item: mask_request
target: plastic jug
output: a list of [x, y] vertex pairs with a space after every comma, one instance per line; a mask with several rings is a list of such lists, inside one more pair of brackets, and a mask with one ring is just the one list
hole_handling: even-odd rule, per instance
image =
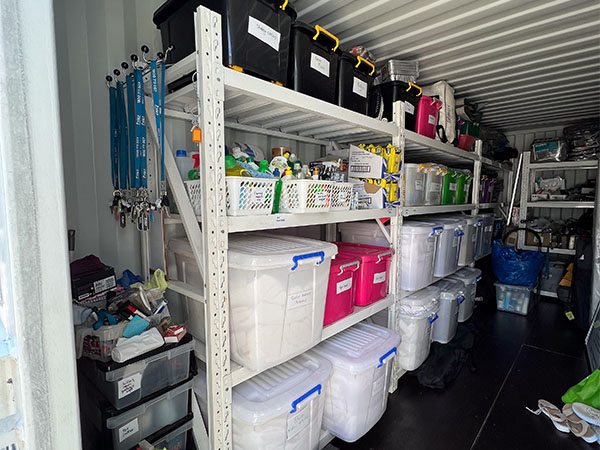
[[456, 200], [456, 204], [466, 204], [468, 200], [470, 188], [473, 177], [469, 172], [462, 172], [458, 174], [457, 181]]
[[194, 168], [194, 162], [195, 164], [194, 158], [187, 156], [187, 151], [181, 149], [176, 151], [176, 164], [181, 177], [185, 181], [187, 181], [189, 172]]
[[451, 205], [456, 204], [456, 197], [457, 189], [458, 175], [456, 171], [451, 169], [448, 169], [447, 173], [443, 180], [442, 190], [441, 197], [441, 205]]
[[419, 101], [417, 110], [415, 128], [415, 132], [433, 139], [435, 138], [439, 112], [443, 104], [439, 100], [423, 95]]
[[238, 163], [233, 156], [229, 155], [225, 155], [225, 170], [226, 176], [251, 176], [251, 172], [240, 165]]

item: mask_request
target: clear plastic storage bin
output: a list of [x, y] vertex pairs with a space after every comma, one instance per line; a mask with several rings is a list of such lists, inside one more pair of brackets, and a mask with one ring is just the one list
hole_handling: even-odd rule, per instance
[[169, 345], [164, 349], [158, 349], [150, 354], [122, 364], [111, 362], [105, 363], [81, 360], [81, 367], [85, 374], [105, 396], [115, 408], [120, 410], [137, 402], [163, 389], [180, 383], [190, 376], [190, 360], [194, 345], [191, 336], [186, 336], [179, 345]]
[[437, 224], [429, 222], [405, 221], [400, 230], [401, 252], [400, 263], [402, 269], [400, 275], [401, 289], [408, 291], [415, 291], [427, 286], [433, 282], [433, 268], [435, 257], [435, 253], [436, 241], [444, 229]]
[[504, 311], [525, 315], [533, 308], [533, 302], [531, 296], [534, 287], [521, 286], [505, 284], [499, 282], [495, 282], [496, 290], [496, 294], [497, 310]]
[[193, 420], [190, 420], [185, 423], [174, 430], [159, 438], [151, 444], [153, 448], [163, 450], [187, 450], [187, 436], [188, 432], [193, 426]]
[[481, 219], [481, 227], [478, 236], [477, 249], [476, 254], [476, 258], [480, 258], [486, 256], [490, 254], [492, 250], [492, 243], [494, 228], [494, 220], [495, 216], [492, 212], [488, 214], [482, 214], [478, 215], [478, 219]]
[[426, 164], [431, 169], [426, 173], [425, 180], [425, 196], [424, 205], [440, 205], [442, 188], [444, 177], [447, 172], [447, 167], [435, 164]]
[[438, 315], [438, 319], [433, 323], [432, 338], [433, 341], [445, 344], [449, 342], [454, 338], [457, 329], [459, 305], [464, 301], [463, 289], [464, 285], [458, 281], [447, 279], [439, 281], [432, 286], [440, 288], [440, 309]]
[[75, 326], [75, 338], [77, 354], [77, 358], [84, 356], [91, 359], [106, 362], [112, 359], [112, 351], [128, 323], [124, 321], [114, 325], [106, 325], [95, 331], [92, 326], [94, 322], [91, 318], [86, 323], [82, 325]]
[[437, 247], [433, 275], [436, 277], [445, 277], [455, 272], [458, 268], [459, 252], [462, 240], [464, 221], [458, 219], [438, 218], [435, 219], [443, 226], [443, 231], [437, 242]]
[[[232, 442], [234, 450], [279, 450], [296, 449], [317, 450], [318, 446], [328, 382], [332, 372], [332, 366], [327, 360], [313, 353], [307, 353], [261, 373], [233, 388], [231, 412], [232, 416]], [[206, 374], [201, 370], [196, 378], [194, 390], [198, 398], [205, 423], [207, 423], [207, 405]]]
[[370, 430], [378, 421], [386, 410], [392, 362], [400, 342], [400, 336], [393, 331], [373, 324], [361, 323], [334, 336], [317, 346], [312, 351], [329, 360], [333, 366], [333, 371], [325, 397], [325, 407], [322, 427], [345, 442], [354, 442]]
[[390, 246], [389, 242], [378, 225], [375, 221], [367, 221], [363, 222], [352, 222], [340, 223], [338, 227], [341, 233], [342, 241], [346, 242], [373, 245], [381, 247], [388, 247]]
[[404, 193], [405, 193], [404, 206], [417, 206], [424, 205], [425, 199], [425, 181], [426, 173], [430, 170], [426, 164], [405, 163], [404, 166], [404, 184], [405, 188]]
[[449, 278], [463, 282], [464, 286], [464, 294], [465, 299], [459, 306], [458, 322], [460, 323], [464, 322], [470, 318], [473, 312], [475, 301], [477, 283], [481, 278], [482, 273], [480, 269], [474, 268], [464, 267]]
[[[320, 342], [331, 259], [337, 254], [337, 247], [333, 244], [299, 237], [258, 233], [238, 233], [230, 236], [228, 256], [229, 262], [229, 289], [231, 357], [235, 362], [255, 371], [263, 370], [294, 357]], [[202, 281], [187, 240], [174, 239], [169, 242], [169, 249], [176, 253], [178, 280], [202, 287]], [[188, 311], [188, 330], [196, 337], [204, 342], [204, 305], [192, 299], [186, 299]]]
[[548, 274], [546, 274], [546, 268], [542, 269], [542, 272], [540, 284], [540, 290], [556, 293], [560, 282], [562, 278], [565, 271], [565, 262], [550, 262], [549, 267]]
[[477, 218], [472, 216], [456, 216], [453, 218], [458, 218], [464, 221], [463, 230], [464, 235], [462, 236], [459, 254], [458, 265], [462, 267], [470, 264], [475, 261], [475, 256], [477, 240]]
[[399, 330], [401, 337], [401, 342], [398, 348], [398, 357], [401, 367], [407, 370], [415, 370], [426, 360], [429, 354], [432, 337], [432, 324], [438, 319], [440, 288], [431, 286], [411, 294], [400, 301], [399, 310]]

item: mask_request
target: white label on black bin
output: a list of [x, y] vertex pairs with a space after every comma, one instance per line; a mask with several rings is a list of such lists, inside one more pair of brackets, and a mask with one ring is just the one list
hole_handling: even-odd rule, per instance
[[304, 306], [313, 302], [313, 289], [303, 291], [299, 292], [288, 295], [287, 305], [287, 309], [292, 309]]
[[114, 288], [116, 284], [115, 276], [110, 276], [110, 277], [100, 280], [94, 282], [94, 292], [96, 293], [100, 293], [107, 290]]
[[424, 187], [423, 182], [423, 180], [421, 180], [417, 179], [416, 181], [415, 179], [415, 190], [420, 191], [422, 191]]
[[119, 436], [119, 442], [122, 442], [139, 432], [138, 418], [136, 418], [131, 421], [125, 425], [120, 428], [118, 432]]
[[356, 77], [354, 77], [353, 80], [353, 87], [352, 91], [358, 95], [364, 98], [368, 97], [367, 96], [367, 83], [363, 81]]
[[430, 114], [429, 116], [428, 114], [428, 124], [433, 125], [435, 125], [436, 121], [436, 120], [435, 116], [434, 116]]
[[457, 189], [457, 183], [450, 183], [449, 186], [449, 190], [452, 191], [456, 191]]
[[316, 54], [311, 52], [310, 67], [320, 73], [328, 77], [330, 73], [330, 63], [327, 59], [320, 56]]
[[405, 101], [405, 112], [409, 114], [414, 115], [414, 112], [415, 108], [413, 104], [407, 101]]
[[279, 46], [280, 42], [281, 34], [274, 29], [262, 22], [258, 20], [251, 16], [249, 16], [248, 25], [248, 33], [253, 36], [265, 43], [274, 49], [274, 50], [279, 51]]
[[379, 284], [385, 282], [386, 278], [386, 272], [382, 272], [378, 273], [375, 273], [374, 275], [373, 284]]
[[311, 408], [308, 406], [297, 412], [290, 415], [287, 422], [287, 440], [291, 439], [308, 426], [310, 422], [310, 412]]
[[348, 279], [341, 281], [336, 284], [336, 294], [340, 294], [341, 293], [349, 290], [352, 286], [352, 278], [348, 278]]
[[118, 383], [118, 399], [125, 397], [138, 390], [141, 388], [141, 380], [142, 376], [141, 373], [136, 373], [128, 377], [121, 379]]
[[438, 183], [431, 182], [427, 184], [428, 188], [429, 191], [434, 192], [441, 192], [441, 185], [442, 184]]

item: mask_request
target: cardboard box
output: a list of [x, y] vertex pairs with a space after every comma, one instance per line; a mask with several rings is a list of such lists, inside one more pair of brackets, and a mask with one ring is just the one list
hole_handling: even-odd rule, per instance
[[[540, 232], [538, 233], [542, 240], [541, 246], [546, 247], [550, 245], [552, 241], [552, 233], [550, 232], [546, 232], [544, 233]], [[533, 246], [538, 246], [538, 241], [537, 237], [533, 234], [529, 232], [527, 233], [526, 234], [526, 245]]]
[[116, 280], [114, 268], [109, 266], [105, 266], [104, 270], [72, 279], [71, 283], [72, 287], [72, 296], [74, 300], [81, 301], [91, 297], [93, 297], [110, 290], [116, 287]]
[[380, 209], [384, 208], [386, 203], [385, 192], [383, 187], [353, 179], [352, 182], [355, 183], [354, 187], [354, 191], [358, 193], [359, 208], [363, 209], [366, 204], [368, 209]]

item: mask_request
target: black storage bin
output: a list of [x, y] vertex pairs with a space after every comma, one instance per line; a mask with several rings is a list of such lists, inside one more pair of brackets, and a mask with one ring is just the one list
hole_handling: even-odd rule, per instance
[[174, 63], [182, 59], [195, 51], [195, 36], [194, 13], [198, 6], [202, 5], [220, 14], [222, 19], [223, 64], [283, 85], [287, 80], [291, 25], [295, 21], [296, 13], [286, 0], [168, 0], [154, 13], [153, 21], [161, 31], [161, 37], [164, 50], [170, 45], [175, 46], [169, 54], [168, 63]]
[[411, 83], [410, 85], [402, 81], [389, 81], [374, 87], [373, 91], [370, 111], [370, 115], [377, 118], [381, 112], [381, 108], [383, 108], [382, 117], [391, 122], [393, 119], [393, 103], [396, 101], [405, 101], [405, 129], [415, 131], [415, 125], [418, 102], [422, 92], [421, 88]]
[[339, 54], [337, 50], [340, 41], [334, 36], [319, 26], [314, 27], [298, 22], [292, 26], [288, 86], [292, 89], [319, 99], [333, 103], [335, 99]]
[[338, 105], [363, 114], [368, 114], [369, 100], [369, 95], [371, 90], [374, 77], [375, 69], [374, 65], [361, 57], [354, 56], [348, 53], [344, 53], [340, 56], [338, 71], [338, 80], [336, 92], [336, 99]]

